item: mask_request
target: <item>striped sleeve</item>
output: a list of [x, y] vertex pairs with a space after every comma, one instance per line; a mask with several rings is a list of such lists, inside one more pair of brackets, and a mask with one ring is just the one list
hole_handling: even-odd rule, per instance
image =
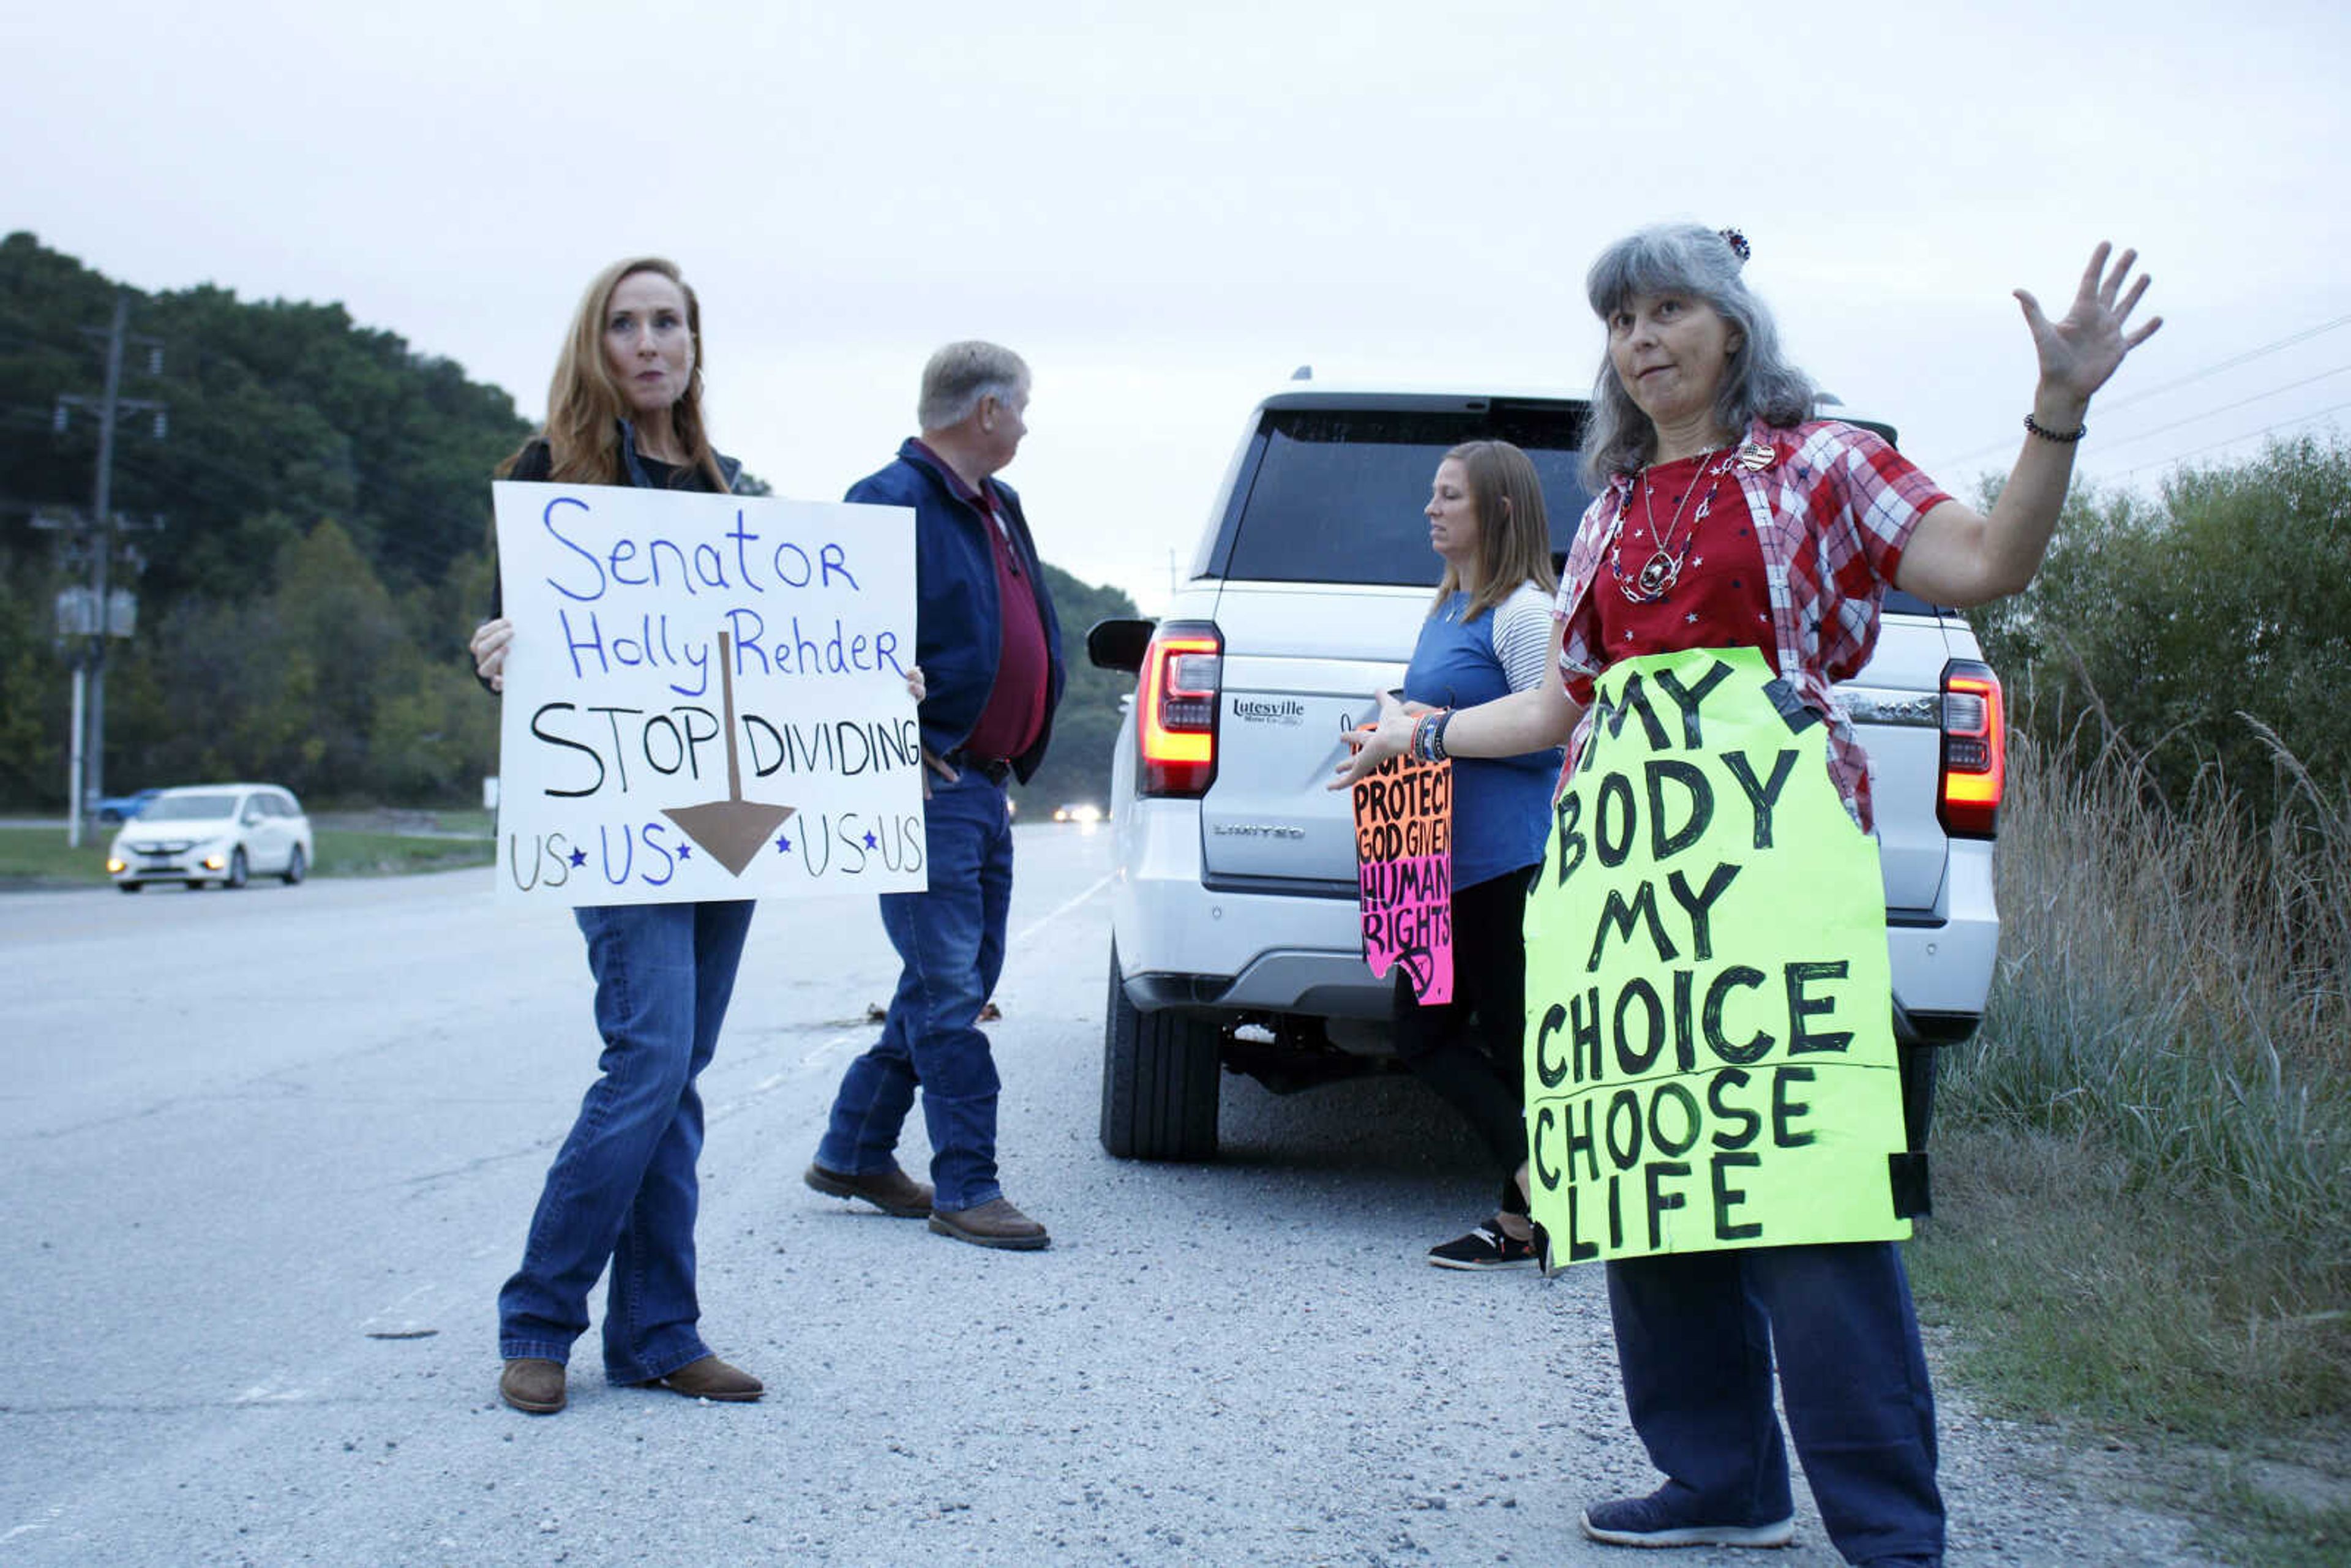
[[1552, 627], [1552, 599], [1531, 582], [1521, 584], [1491, 615], [1492, 649], [1513, 693], [1541, 685], [1547, 675], [1545, 665]]

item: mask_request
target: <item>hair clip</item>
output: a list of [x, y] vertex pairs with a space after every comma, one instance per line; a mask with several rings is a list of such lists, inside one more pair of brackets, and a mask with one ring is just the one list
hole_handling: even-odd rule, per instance
[[1750, 257], [1750, 246], [1743, 234], [1738, 229], [1726, 227], [1717, 231], [1736, 256], [1743, 266]]

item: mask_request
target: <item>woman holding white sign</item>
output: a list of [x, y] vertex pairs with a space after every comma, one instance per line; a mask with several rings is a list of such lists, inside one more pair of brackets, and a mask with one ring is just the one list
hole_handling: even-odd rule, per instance
[[[1541, 892], [1582, 877], [1573, 982], [1639, 944], [1656, 955], [1606, 1009], [1595, 986], [1588, 1018], [1529, 1030], [1531, 1087], [1625, 1080], [1663, 1061], [1705, 1092], [1679, 1087], [1680, 1120], [1647, 1102], [1646, 1137], [1684, 1155], [1710, 1113], [1722, 1148], [1769, 1134], [1805, 1161], [1855, 1141], [1805, 1132], [1811, 1104], [1791, 1093], [1751, 1102], [1767, 1051], [1813, 1053], [1782, 1077], [1821, 1101], [1851, 1033], [1824, 1031], [1828, 978], [1846, 964], [1789, 964], [1783, 1011], [1756, 969], [1698, 970], [1737, 899], [1762, 891], [1768, 914], [1742, 915], [1738, 940], [1838, 928], [1857, 976], [1884, 938], [1873, 852], [1867, 761], [1831, 687], [1866, 663], [1889, 585], [1939, 604], [1970, 607], [2023, 589], [2040, 566], [2064, 497], [2090, 398], [2161, 322], [2126, 326], [2148, 283], [2101, 243], [2061, 319], [2017, 290], [2040, 370], [2011, 477], [1986, 514], [1956, 502], [1871, 432], [1816, 417], [1817, 390], [1781, 352], [1771, 315], [1745, 285], [1746, 239], [1687, 224], [1647, 229], [1611, 246], [1590, 269], [1586, 293], [1609, 339], [1583, 451], [1593, 500], [1567, 559], [1551, 644], [1559, 679], [1470, 708], [1414, 716], [1390, 706], [1343, 779], [1416, 745], [1424, 755], [1495, 757], [1571, 739]], [[1771, 1406], [1774, 1362], [1793, 1440], [1831, 1539], [1848, 1562], [1939, 1564], [1945, 1544], [1931, 1394], [1900, 1255], [1890, 1239], [1772, 1243], [1741, 1200], [1763, 1185], [1761, 1155], [1716, 1155], [1712, 1189], [1668, 1190], [1703, 1151], [1680, 1164], [1647, 1164], [1646, 1191], [1609, 1210], [1578, 1256], [1604, 1256], [1628, 1411], [1666, 1483], [1649, 1495], [1592, 1504], [1582, 1522], [1593, 1540], [1635, 1546], [1780, 1545], [1794, 1528], [1785, 1445]], [[1697, 840], [1703, 797], [1738, 831], [1708, 879], [1676, 868], [1671, 899], [1625, 895], [1605, 871], [1650, 852], [1660, 865]], [[1533, 1130], [1539, 1218], [1547, 1179], [1572, 1193], [1645, 1133], [1612, 1103], [1600, 1135], [1550, 1149]], [[1707, 750], [1723, 712], [1775, 737], [1780, 768]], [[1802, 797], [1821, 877], [1761, 852], [1791, 842], [1788, 811]], [[1774, 1215], [1851, 1202], [1855, 1195], [1814, 1186]], [[1705, 688], [1719, 685], [1746, 706], [1708, 707]], [[1530, 912], [1530, 992], [1536, 988], [1536, 915]], [[1617, 831], [1605, 832], [1609, 784], [1618, 790]], [[1884, 1220], [1893, 1209], [1883, 1192], [1859, 1195]], [[1644, 996], [1654, 1028], [1626, 1030]], [[1855, 1002], [1882, 1030], [1885, 1001]]]
[[[532, 1218], [520, 1267], [500, 1291], [501, 1396], [512, 1407], [539, 1415], [563, 1408], [569, 1347], [589, 1324], [588, 1298], [600, 1275], [610, 1273], [602, 1345], [607, 1379], [720, 1401], [753, 1401], [764, 1393], [760, 1380], [714, 1356], [698, 1333], [694, 1232], [704, 1120], [695, 1078], [710, 1060], [728, 1004], [754, 904], [737, 900], [580, 907], [575, 911], [596, 983], [594, 1015], [603, 1044], [600, 1071], [549, 1173]], [[722, 493], [732, 491], [739, 465], [712, 449], [702, 413], [702, 346], [698, 302], [674, 264], [656, 257], [616, 262], [591, 281], [573, 318], [550, 387], [546, 426], [505, 465], [508, 479]], [[499, 691], [515, 627], [496, 610], [471, 640], [479, 676]]]

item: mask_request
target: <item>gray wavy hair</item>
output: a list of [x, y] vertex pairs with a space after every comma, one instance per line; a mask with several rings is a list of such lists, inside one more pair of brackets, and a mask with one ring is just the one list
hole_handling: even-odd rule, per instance
[[918, 423], [923, 430], [942, 430], [959, 423], [977, 411], [983, 399], [993, 396], [1001, 403], [1009, 403], [1029, 382], [1029, 370], [1018, 352], [985, 340], [965, 340], [948, 344], [935, 351], [925, 367], [918, 403]]
[[[1603, 323], [1638, 295], [1674, 294], [1704, 301], [1730, 324], [1744, 341], [1729, 361], [1713, 406], [1717, 423], [1736, 436], [1757, 416], [1774, 425], [1796, 424], [1813, 417], [1819, 395], [1813, 381], [1785, 359], [1771, 312], [1742, 282], [1743, 260], [1722, 234], [1691, 222], [1646, 227], [1609, 246], [1593, 264], [1586, 279], [1588, 301]], [[1620, 382], [1604, 347], [1582, 450], [1581, 471], [1587, 486], [1597, 493], [1614, 475], [1645, 465], [1656, 454], [1656, 430]]]

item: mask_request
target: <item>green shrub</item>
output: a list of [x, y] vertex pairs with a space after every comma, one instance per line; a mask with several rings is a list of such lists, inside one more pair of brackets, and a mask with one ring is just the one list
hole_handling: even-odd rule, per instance
[[2165, 483], [2160, 500], [2084, 491], [2069, 501], [2045, 565], [2031, 590], [1977, 615], [1980, 636], [2037, 738], [2086, 765], [2116, 738], [2143, 754], [2148, 780], [2178, 807], [2214, 771], [2259, 821], [2294, 788], [2263, 737], [2239, 716], [2253, 715], [2320, 779], [2351, 778], [2351, 706], [2341, 699], [2351, 674], [2351, 444], [2339, 436], [2273, 443], [2259, 459], [2229, 466], [2184, 470]]

